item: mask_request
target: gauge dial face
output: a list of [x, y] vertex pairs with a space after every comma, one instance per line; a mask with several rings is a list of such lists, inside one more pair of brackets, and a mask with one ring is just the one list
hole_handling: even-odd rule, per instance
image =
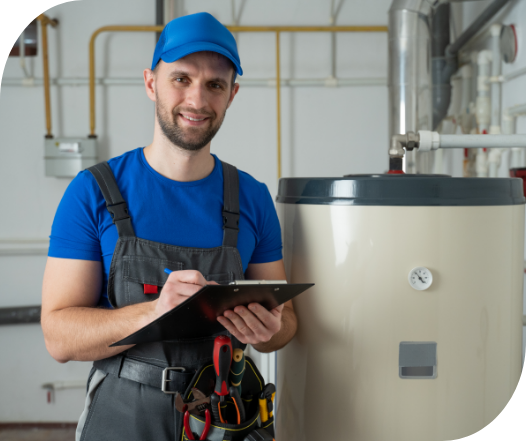
[[428, 289], [431, 285], [433, 280], [432, 274], [430, 270], [424, 267], [416, 267], [409, 272], [408, 280], [411, 287], [417, 290], [424, 290]]

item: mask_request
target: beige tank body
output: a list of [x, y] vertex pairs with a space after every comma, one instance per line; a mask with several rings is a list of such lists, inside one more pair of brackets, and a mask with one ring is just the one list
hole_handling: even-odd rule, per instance
[[[283, 235], [285, 265], [289, 282], [315, 282], [315, 286], [295, 299], [294, 304], [299, 321], [298, 333], [291, 343], [278, 353], [278, 382], [277, 441], [437, 441], [458, 439], [475, 433], [491, 422], [504, 408], [515, 390], [521, 371], [524, 205], [471, 207], [421, 207], [310, 205], [277, 203]], [[436, 342], [436, 379], [402, 379], [399, 375], [399, 348], [401, 342]], [[417, 291], [408, 284], [409, 271], [420, 266], [428, 268], [434, 277], [431, 287], [424, 291]]]

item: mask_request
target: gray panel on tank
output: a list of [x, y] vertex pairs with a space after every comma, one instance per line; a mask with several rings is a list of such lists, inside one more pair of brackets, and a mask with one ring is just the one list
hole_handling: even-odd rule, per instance
[[525, 204], [522, 180], [517, 178], [454, 178], [443, 175], [399, 175], [380, 174], [376, 175], [351, 175], [340, 178], [280, 178], [277, 202], [291, 204], [393, 206], [485, 206], [516, 205]]
[[401, 342], [399, 348], [399, 377], [405, 379], [433, 379], [437, 377], [437, 359], [436, 355], [437, 349], [437, 342]]

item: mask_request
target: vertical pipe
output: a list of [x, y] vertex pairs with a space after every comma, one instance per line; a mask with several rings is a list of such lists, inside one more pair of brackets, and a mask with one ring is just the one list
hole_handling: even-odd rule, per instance
[[[432, 114], [430, 86], [431, 82], [430, 67], [430, 41], [429, 26], [427, 18], [431, 8], [429, 3], [424, 0], [394, 0], [389, 11], [389, 55], [388, 76], [389, 98], [389, 137], [398, 134], [404, 134], [410, 131], [416, 132], [420, 129], [430, 129]], [[408, 152], [404, 158], [403, 170], [407, 173], [414, 173], [418, 171], [414, 162], [413, 152]], [[427, 121], [425, 128], [421, 121]]]
[[[501, 24], [493, 24], [490, 29], [492, 58], [490, 83], [491, 85], [491, 101], [490, 134], [501, 134], [501, 83], [499, 77], [501, 75], [502, 67], [500, 44]], [[488, 156], [489, 170], [489, 177], [497, 177], [499, 168], [501, 163], [502, 149], [490, 149]]]
[[278, 179], [282, 178], [281, 177], [281, 114], [280, 91], [281, 87], [280, 82], [280, 33], [278, 30], [276, 33], [276, 81], [277, 115], [277, 159]]
[[90, 110], [90, 133], [87, 138], [97, 138], [95, 131], [95, 66], [95, 41], [96, 37], [100, 31], [98, 32], [94, 33], [90, 39], [89, 50], [89, 60], [90, 58], [89, 70]]
[[491, 37], [492, 59], [491, 76], [490, 80], [491, 86], [491, 117], [490, 134], [501, 134], [501, 83], [499, 79], [502, 71], [502, 60], [500, 48], [500, 44], [501, 24], [493, 24], [490, 29]]
[[25, 31], [23, 31], [20, 36], [19, 39], [19, 49], [20, 65], [23, 71], [26, 78], [29, 78], [30, 76], [28, 72], [26, 67], [25, 56]]
[[436, 8], [432, 20], [432, 38], [431, 42], [432, 64], [432, 83], [433, 90], [432, 94], [433, 102], [433, 117], [432, 130], [436, 130], [442, 121], [447, 115], [448, 109], [451, 99], [451, 92], [452, 88], [449, 77], [443, 77], [444, 68], [447, 62], [445, 55], [447, 46], [450, 44], [450, 3], [441, 3]]
[[[156, 25], [164, 26], [164, 1], [166, 0], [156, 0]], [[156, 34], [156, 44], [159, 39], [161, 34], [162, 33], [158, 32]]]
[[[490, 65], [492, 53], [486, 49], [478, 53], [477, 97], [476, 108], [476, 113], [478, 129], [479, 134], [488, 134], [490, 125], [491, 117], [490, 91], [489, 80], [491, 69]], [[476, 154], [476, 173], [477, 177], [488, 177], [488, 155], [485, 149], [479, 148]]]
[[480, 134], [485, 134], [489, 133], [491, 118], [490, 90], [489, 83], [491, 69], [490, 66], [492, 55], [488, 50], [484, 50], [480, 52], [479, 51], [477, 65], [478, 63], [477, 91], [476, 114], [477, 118], [478, 130]]
[[51, 115], [50, 95], [49, 72], [48, 47], [47, 38], [47, 28], [48, 20], [46, 16], [43, 14], [38, 17], [41, 24], [42, 42], [43, 71], [44, 89], [45, 104], [46, 122], [46, 130], [47, 132], [45, 136], [47, 138], [53, 138], [51, 131], [52, 126]]

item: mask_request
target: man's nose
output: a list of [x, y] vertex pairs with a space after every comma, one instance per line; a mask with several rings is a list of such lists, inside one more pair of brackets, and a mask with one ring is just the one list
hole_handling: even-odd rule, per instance
[[207, 100], [207, 92], [205, 86], [199, 83], [193, 83], [191, 87], [187, 89], [186, 102], [187, 105], [196, 109], [201, 109], [206, 107], [208, 103]]

